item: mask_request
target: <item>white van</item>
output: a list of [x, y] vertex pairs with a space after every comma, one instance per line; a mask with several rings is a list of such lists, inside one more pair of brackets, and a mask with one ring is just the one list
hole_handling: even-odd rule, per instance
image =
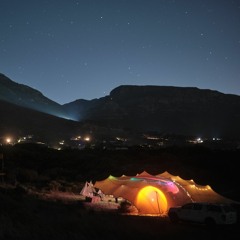
[[210, 226], [218, 224], [233, 224], [237, 223], [237, 211], [230, 205], [225, 204], [205, 203], [199, 203], [194, 202], [196, 203], [188, 203], [182, 206], [176, 207], [171, 207], [168, 211], [168, 216], [171, 222], [176, 223], [180, 221], [186, 221], [204, 224]]

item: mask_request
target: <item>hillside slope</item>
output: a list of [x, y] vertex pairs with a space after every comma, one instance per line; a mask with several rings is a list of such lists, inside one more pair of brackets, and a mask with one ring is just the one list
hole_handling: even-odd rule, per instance
[[205, 135], [213, 137], [236, 137], [240, 136], [240, 96], [228, 94], [224, 94], [216, 91], [187, 87], [184, 88], [180, 87], [149, 86], [121, 86], [112, 90], [109, 96], [89, 101], [84, 100], [80, 100], [64, 105], [65, 110], [81, 119], [96, 122], [101, 125], [126, 129], [130, 129], [134, 131], [152, 131], [164, 133], [191, 135]]

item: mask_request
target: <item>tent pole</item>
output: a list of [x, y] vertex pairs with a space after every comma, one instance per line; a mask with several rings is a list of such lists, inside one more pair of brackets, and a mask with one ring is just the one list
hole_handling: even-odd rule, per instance
[[159, 204], [158, 198], [158, 194], [156, 190], [155, 193], [156, 191], [156, 198], [159, 212], [159, 216], [161, 214]]

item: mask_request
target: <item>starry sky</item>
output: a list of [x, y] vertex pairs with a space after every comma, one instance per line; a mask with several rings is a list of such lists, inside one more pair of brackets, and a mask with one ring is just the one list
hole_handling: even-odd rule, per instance
[[79, 99], [91, 100], [109, 95], [110, 91], [121, 85], [147, 85], [193, 87], [215, 90], [225, 93], [240, 95], [240, 0], [20, 0], [0, 0], [0, 71], [12, 80], [18, 83], [24, 84], [38, 90], [53, 101], [63, 104]]

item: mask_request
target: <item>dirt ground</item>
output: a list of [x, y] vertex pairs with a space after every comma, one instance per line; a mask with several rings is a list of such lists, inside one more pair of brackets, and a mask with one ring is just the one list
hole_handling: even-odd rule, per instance
[[83, 196], [70, 193], [52, 192], [47, 195], [49, 199], [57, 199], [66, 203], [75, 202], [79, 201], [83, 203], [84, 209], [81, 213], [81, 218], [78, 220], [84, 221], [84, 216], [87, 223], [88, 221], [92, 226], [92, 230], [82, 239], [132, 239], [148, 239], [152, 238], [157, 239], [164, 237], [166, 239], [195, 239], [193, 240], [208, 238], [213, 238], [219, 240], [224, 239], [239, 239], [240, 233], [239, 224], [228, 226], [220, 226], [210, 229], [202, 225], [196, 224], [186, 223], [172, 224], [166, 215], [162, 216], [139, 215], [134, 212], [126, 214], [119, 214], [118, 209], [121, 202], [115, 203], [114, 198], [110, 198], [105, 201], [101, 201], [93, 203], [85, 201], [85, 197]]
[[238, 224], [232, 226], [220, 227], [209, 229], [201, 225], [181, 223], [179, 224], [172, 224], [166, 216], [141, 216], [134, 214], [123, 214], [118, 212], [119, 203], [112, 201], [92, 203], [86, 202], [84, 197], [79, 195], [68, 192], [57, 192], [33, 193], [27, 194], [16, 189], [1, 189], [0, 194], [0, 239], [7, 240], [67, 240], [95, 240], [99, 239], [110, 240], [136, 239], [140, 240], [157, 239], [179, 239], [192, 240], [215, 239], [219, 240], [234, 239], [238, 239], [240, 235], [240, 229]]

